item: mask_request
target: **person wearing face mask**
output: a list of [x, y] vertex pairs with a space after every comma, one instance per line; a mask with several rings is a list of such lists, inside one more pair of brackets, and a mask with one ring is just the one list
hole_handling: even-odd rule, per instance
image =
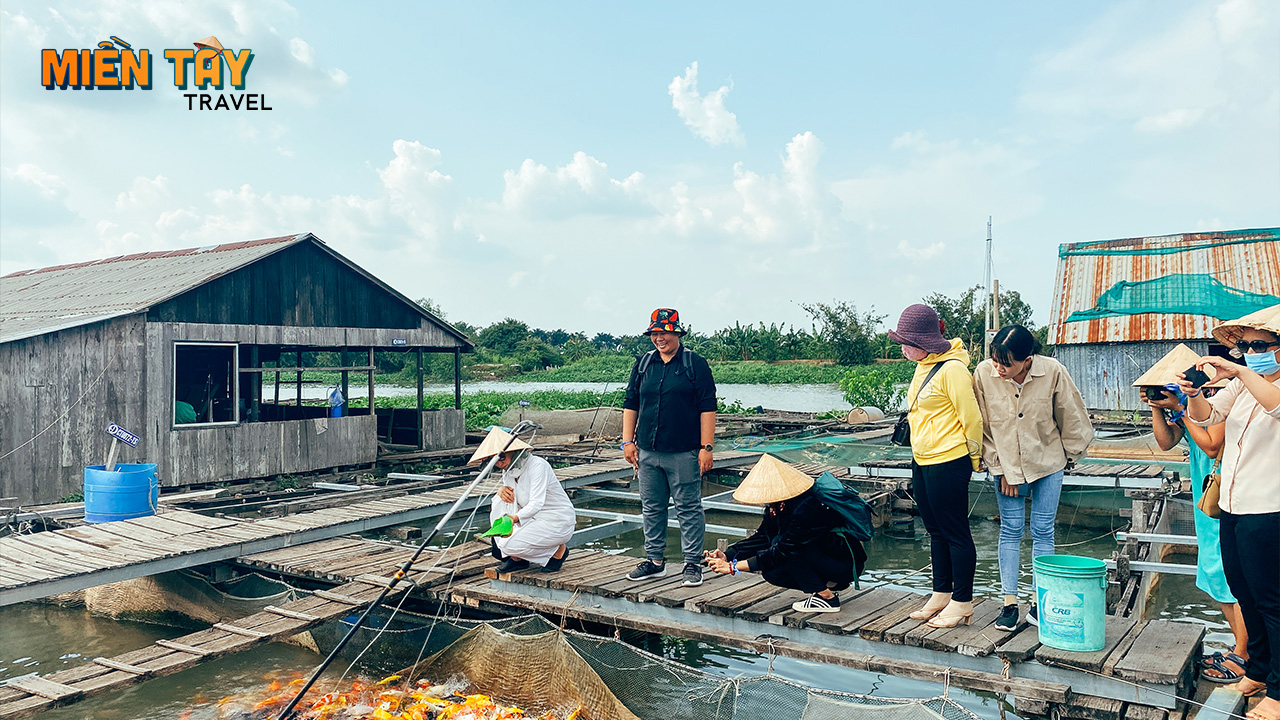
[[891, 340], [901, 344], [904, 356], [918, 363], [907, 394], [909, 406], [907, 415], [911, 435], [913, 495], [930, 539], [933, 593], [925, 605], [910, 617], [928, 621], [932, 627], [943, 628], [970, 623], [973, 612], [973, 586], [977, 555], [968, 520], [968, 486], [972, 473], [980, 469], [982, 448], [983, 424], [968, 368], [970, 356], [959, 338], [948, 340], [942, 334], [945, 329], [934, 308], [918, 303], [903, 310], [895, 330], [888, 333]]
[[[1220, 457], [1224, 441], [1224, 425], [1220, 423], [1206, 428], [1187, 421], [1185, 414], [1187, 399], [1175, 381], [1178, 373], [1196, 364], [1200, 357], [1186, 344], [1179, 344], [1132, 384], [1142, 390], [1144, 398], [1152, 410], [1152, 433], [1160, 450], [1172, 450], [1185, 436], [1188, 449], [1197, 553], [1196, 586], [1217, 601], [1234, 637], [1234, 647], [1225, 653], [1220, 651], [1202, 656], [1200, 664], [1200, 677], [1212, 683], [1232, 683], [1242, 678], [1248, 661], [1247, 634], [1235, 596], [1231, 592], [1224, 573], [1220, 549], [1219, 520], [1206, 514], [1199, 508], [1205, 477], [1214, 471], [1214, 460]], [[1211, 398], [1227, 382], [1216, 377], [1200, 388], [1205, 398]], [[1212, 376], [1217, 372], [1210, 368], [1206, 372]]]
[[[1031, 498], [1030, 526], [1033, 558], [1054, 553], [1056, 515], [1065, 469], [1085, 456], [1094, 434], [1082, 396], [1064, 367], [1056, 360], [1039, 354], [1040, 344], [1026, 327], [1014, 324], [1000, 328], [990, 343], [990, 357], [977, 365], [972, 380], [977, 402], [983, 417], [983, 460], [995, 486], [1001, 525], [997, 548], [1004, 607], [994, 626], [997, 630], [1012, 631], [1019, 625], [1017, 587], [1021, 564], [1020, 550], [1026, 519], [1026, 498]], [[1033, 584], [1032, 602], [1026, 620], [1038, 626], [1037, 608]]]
[[490, 516], [492, 527], [480, 536], [492, 538], [494, 556], [505, 561], [498, 571], [506, 573], [529, 568], [531, 564], [542, 566], [543, 573], [559, 571], [568, 555], [567, 542], [571, 539], [576, 523], [575, 509], [547, 461], [532, 454], [532, 447], [518, 439], [511, 443], [511, 435], [500, 428], [493, 427], [467, 464], [478, 464], [500, 453], [494, 467], [502, 471], [501, 484], [491, 502]]
[[1213, 331], [1214, 338], [1243, 356], [1245, 367], [1218, 357], [1200, 357], [1196, 368], [1213, 367], [1217, 378], [1231, 381], [1210, 400], [1180, 372], [1178, 384], [1187, 398], [1187, 419], [1203, 427], [1225, 423], [1220, 472], [1220, 543], [1224, 572], [1231, 592], [1236, 597], [1248, 635], [1249, 658], [1244, 678], [1229, 686], [1247, 696], [1265, 693], [1265, 697], [1245, 716], [1254, 720], [1280, 720], [1280, 360], [1280, 304], [1216, 326]]

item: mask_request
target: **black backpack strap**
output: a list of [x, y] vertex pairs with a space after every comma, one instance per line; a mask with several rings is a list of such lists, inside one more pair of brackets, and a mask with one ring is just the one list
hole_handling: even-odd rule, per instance
[[638, 372], [641, 376], [645, 373], [657, 351], [656, 350], [651, 350], [641, 357], [638, 368]]

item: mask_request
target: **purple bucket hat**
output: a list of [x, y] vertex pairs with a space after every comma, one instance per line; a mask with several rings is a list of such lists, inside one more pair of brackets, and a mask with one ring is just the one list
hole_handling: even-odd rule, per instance
[[897, 329], [887, 332], [892, 341], [921, 349], [931, 354], [945, 352], [951, 348], [951, 343], [942, 336], [942, 323], [934, 309], [925, 304], [914, 304], [905, 309], [898, 320]]

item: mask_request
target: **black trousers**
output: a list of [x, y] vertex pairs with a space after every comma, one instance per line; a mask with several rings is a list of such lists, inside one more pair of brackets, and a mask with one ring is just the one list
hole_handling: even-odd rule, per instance
[[782, 565], [762, 572], [762, 577], [772, 585], [798, 590], [812, 594], [827, 589], [838, 592], [847, 589], [854, 579], [854, 559], [850, 556], [839, 558], [816, 553], [806, 557], [793, 559]]
[[1249, 660], [1246, 675], [1249, 679], [1267, 684], [1266, 696], [1280, 701], [1280, 512], [1246, 515], [1233, 514], [1223, 511], [1220, 517], [1220, 543], [1224, 572], [1229, 586], [1238, 601], [1241, 615], [1247, 631]]
[[968, 520], [968, 486], [973, 471], [970, 457], [966, 456], [936, 465], [912, 464], [913, 493], [920, 515], [930, 538], [933, 586], [933, 592], [952, 593], [952, 599], [959, 602], [970, 602], [973, 598], [973, 588], [976, 565], [976, 551]]

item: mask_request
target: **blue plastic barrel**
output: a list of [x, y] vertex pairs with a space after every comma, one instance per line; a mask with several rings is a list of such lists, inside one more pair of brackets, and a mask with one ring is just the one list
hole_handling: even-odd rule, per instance
[[1105, 645], [1105, 620], [1107, 576], [1106, 564], [1101, 560], [1067, 555], [1047, 555], [1034, 558], [1033, 565], [1038, 601], [1039, 639], [1043, 645], [1067, 651], [1090, 652], [1101, 650]]
[[107, 471], [103, 465], [85, 467], [84, 473], [84, 494], [85, 520], [89, 523], [100, 523], [153, 515], [158, 501], [159, 489], [156, 464], [132, 464], [116, 463], [114, 471]]

